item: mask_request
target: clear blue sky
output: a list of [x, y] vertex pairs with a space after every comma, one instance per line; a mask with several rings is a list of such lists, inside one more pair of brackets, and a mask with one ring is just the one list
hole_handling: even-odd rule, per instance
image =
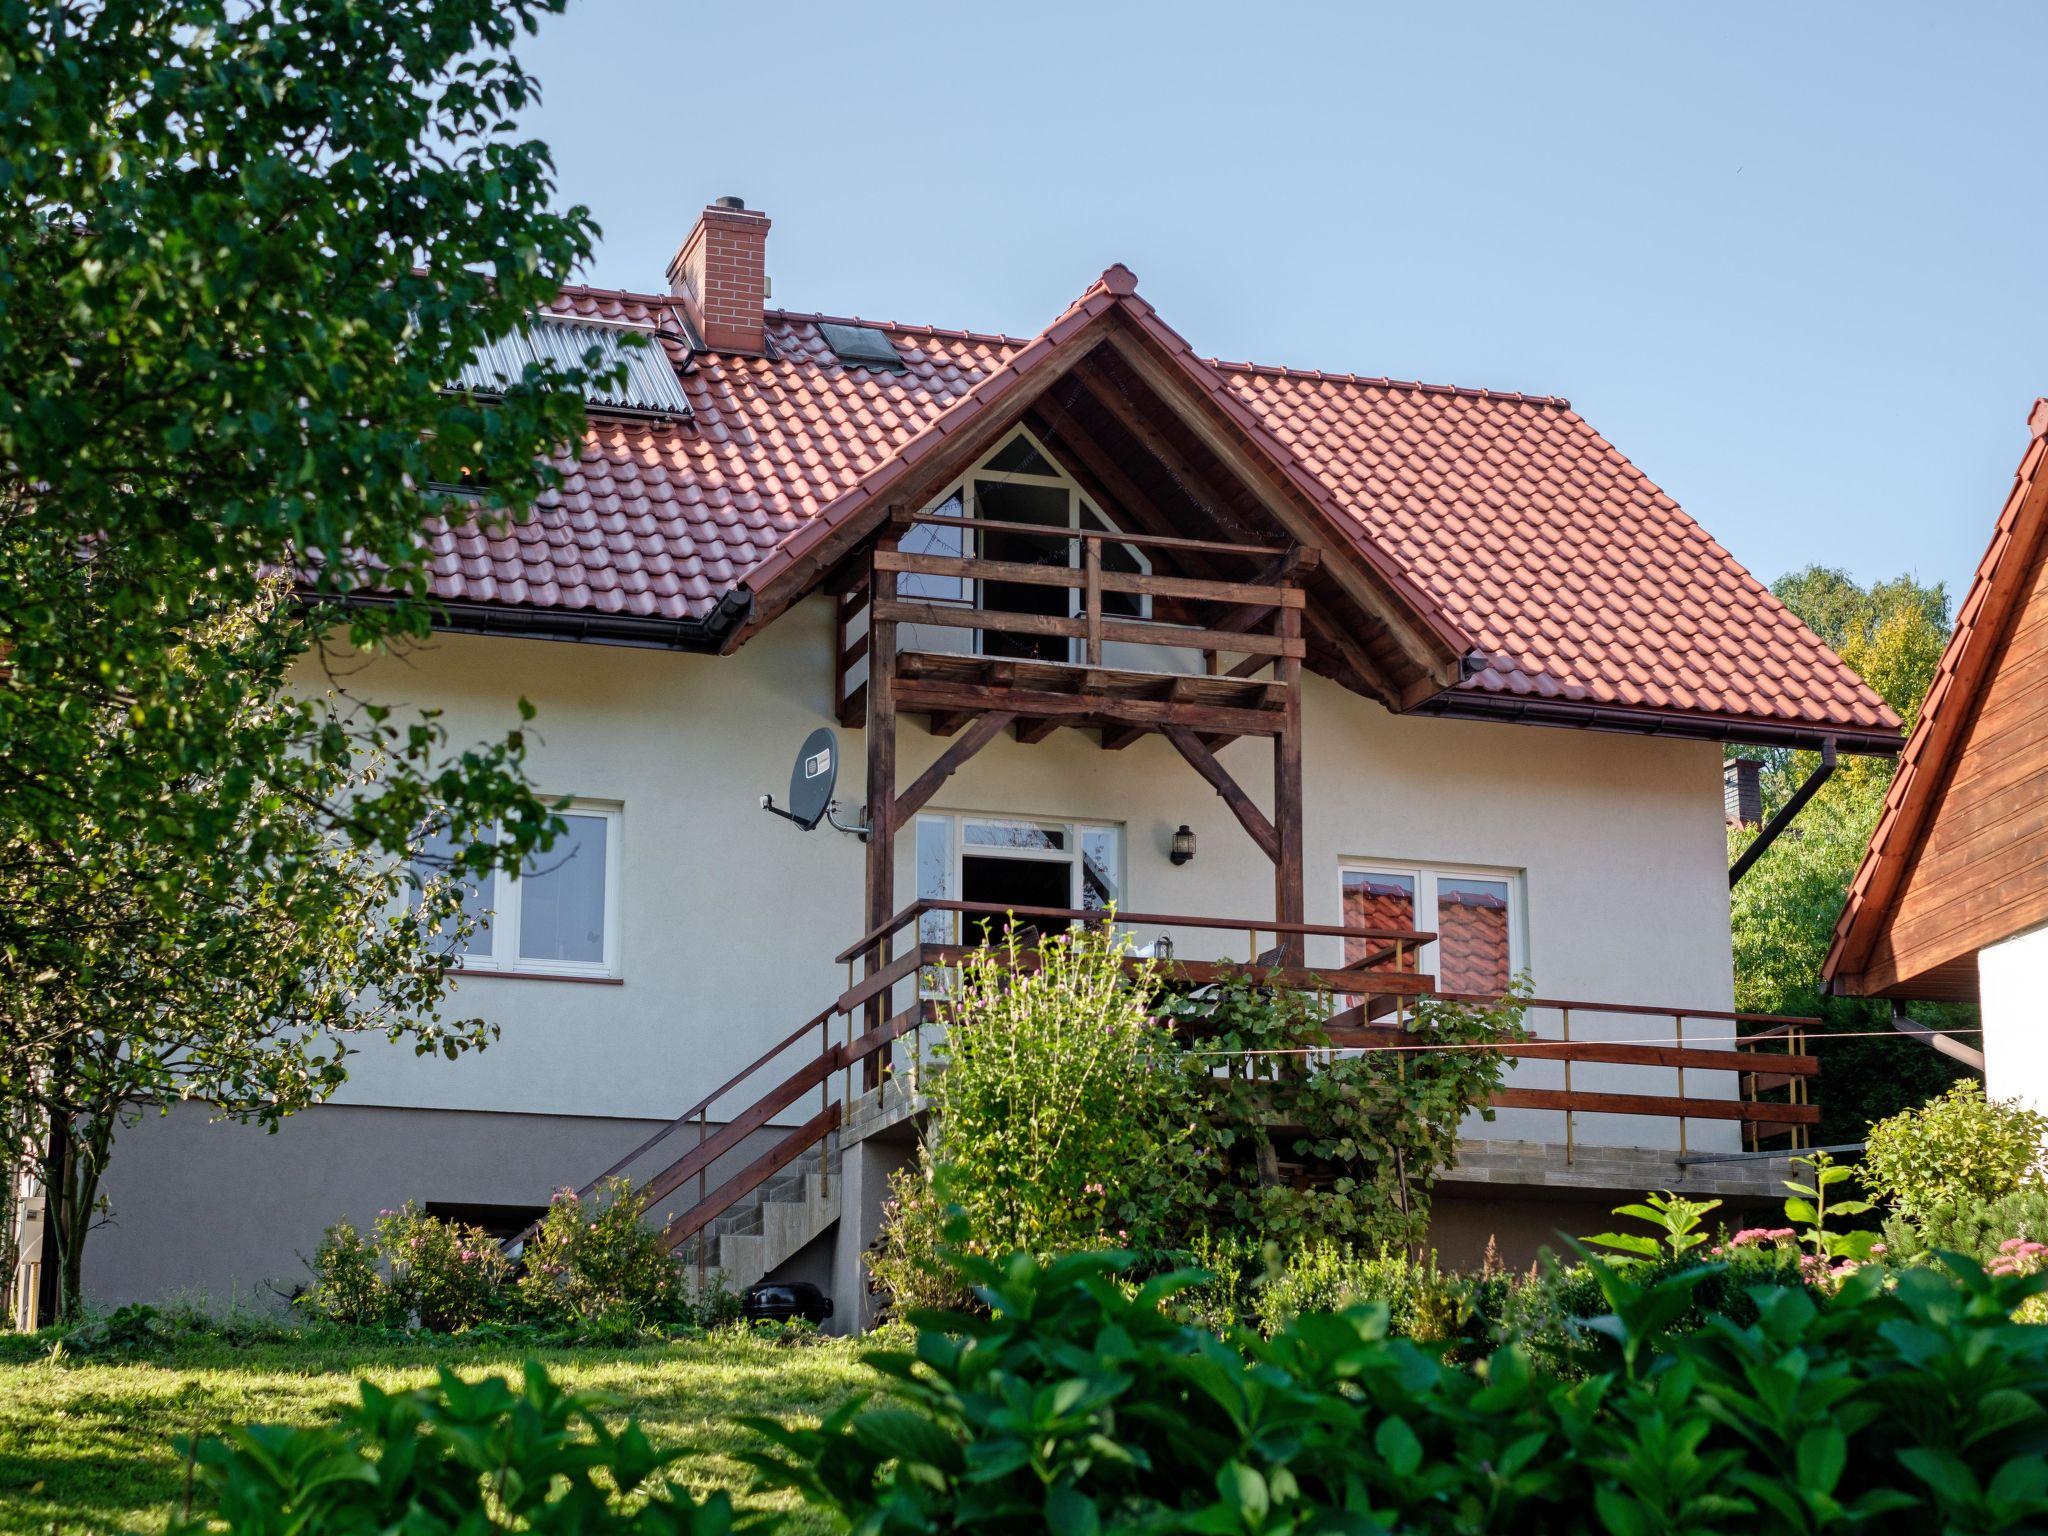
[[523, 53], [547, 93], [530, 126], [554, 146], [565, 200], [587, 203], [606, 232], [589, 281], [659, 289], [667, 259], [704, 202], [730, 192], [773, 216], [768, 265], [777, 306], [1033, 334], [1110, 262], [1126, 262], [1150, 300], [1205, 355], [1564, 395], [1764, 579], [1818, 560], [1869, 578], [1909, 571], [1964, 592], [2023, 446], [2028, 406], [2048, 389], [2048, 4], [1133, 5], [1117, 3], [745, 4], [575, 0]]

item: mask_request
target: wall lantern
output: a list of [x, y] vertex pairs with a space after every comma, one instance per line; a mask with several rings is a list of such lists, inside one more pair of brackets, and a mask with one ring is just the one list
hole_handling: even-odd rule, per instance
[[1172, 836], [1170, 850], [1170, 860], [1174, 865], [1179, 866], [1189, 863], [1195, 856], [1197, 845], [1196, 836], [1187, 824], [1181, 824]]

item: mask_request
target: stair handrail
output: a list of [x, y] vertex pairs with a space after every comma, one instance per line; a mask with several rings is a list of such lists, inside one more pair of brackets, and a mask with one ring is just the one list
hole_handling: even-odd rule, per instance
[[[830, 1051], [829, 1022], [841, 1011], [835, 1000], [682, 1113], [672, 1119], [576, 1191], [579, 1200], [590, 1197], [606, 1180], [621, 1174], [642, 1156], [687, 1124], [706, 1114], [711, 1106], [755, 1073], [796, 1044], [813, 1029], [826, 1028], [825, 1048]], [[506, 1253], [517, 1255], [540, 1227], [539, 1221], [534, 1221], [501, 1246]]]

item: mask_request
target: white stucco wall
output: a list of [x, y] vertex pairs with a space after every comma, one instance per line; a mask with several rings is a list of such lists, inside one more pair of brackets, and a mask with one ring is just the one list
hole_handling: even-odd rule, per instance
[[1977, 954], [1987, 1094], [1994, 1098], [2017, 1098], [2035, 1110], [2048, 1111], [2048, 927], [2042, 927], [1983, 949]]
[[[497, 734], [514, 723], [521, 694], [538, 706], [530, 766], [542, 789], [622, 804], [621, 985], [476, 977], [463, 980], [452, 1006], [501, 1024], [501, 1043], [454, 1064], [379, 1047], [356, 1059], [345, 1103], [636, 1117], [669, 1117], [825, 1005], [845, 983], [830, 958], [862, 930], [863, 848], [826, 827], [808, 835], [756, 808], [763, 791], [784, 797], [792, 753], [806, 732], [829, 721], [830, 607], [814, 598], [726, 659], [503, 638], [442, 636], [403, 662], [379, 662], [350, 682], [360, 694], [441, 707], [457, 740]], [[1525, 881], [1525, 957], [1540, 995], [1725, 1010], [1732, 1000], [1719, 748], [1709, 743], [1394, 716], [1321, 678], [1304, 684], [1307, 919], [1341, 922], [1340, 860], [1354, 857], [1520, 871]], [[945, 785], [931, 808], [1121, 822], [1125, 826], [1125, 910], [1270, 917], [1272, 869], [1213, 792], [1157, 737], [1106, 753], [1089, 733], [1063, 731], [1032, 747], [1001, 737]], [[1669, 1146], [1676, 1127], [1656, 1119], [1580, 1116], [1580, 1141]], [[1670, 1093], [1671, 1071], [1581, 1067], [1576, 1087]], [[1255, 798], [1268, 799], [1270, 746], [1241, 739], [1222, 758]], [[1574, 1036], [1669, 1039], [1670, 1020], [1574, 1018]], [[899, 783], [908, 783], [945, 745], [910, 718], [900, 726]], [[1491, 1135], [1562, 1141], [1558, 1115], [1510, 1111]], [[862, 803], [862, 734], [846, 732], [841, 800]], [[1181, 869], [1167, 861], [1168, 838], [1182, 821], [1198, 832], [1200, 856]], [[914, 893], [913, 836], [898, 840], [898, 905]], [[1694, 1126], [1693, 1146], [1734, 1147], [1734, 1125]], [[1732, 1078], [1692, 1076], [1694, 1096], [1731, 1096]], [[1190, 930], [1174, 933], [1184, 956], [1220, 952]], [[1546, 1062], [1522, 1069], [1529, 1085], [1555, 1085], [1560, 1069]], [[1244, 954], [1243, 935], [1224, 936], [1222, 953]]]

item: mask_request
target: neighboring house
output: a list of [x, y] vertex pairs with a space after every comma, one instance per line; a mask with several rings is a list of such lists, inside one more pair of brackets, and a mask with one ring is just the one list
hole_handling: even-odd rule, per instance
[[[622, 395], [597, 401], [560, 493], [498, 535], [456, 521], [432, 541], [445, 627], [430, 645], [351, 675], [353, 692], [438, 707], [456, 736], [502, 730], [523, 696], [538, 706], [530, 766], [542, 791], [574, 797], [567, 845], [478, 899], [497, 915], [470, 953], [453, 1007], [501, 1025], [500, 1043], [459, 1063], [366, 1049], [340, 1097], [264, 1138], [184, 1109], [124, 1135], [109, 1182], [117, 1221], [94, 1240], [92, 1288], [110, 1302], [190, 1285], [220, 1296], [295, 1277], [324, 1224], [414, 1199], [507, 1229], [617, 1160], [645, 1180], [673, 1239], [743, 1282], [771, 1269], [825, 1280], [849, 1318], [882, 1177], [908, 1155], [914, 1073], [931, 1044], [919, 962], [944, 959], [966, 914], [913, 901], [1121, 913], [1193, 971], [1221, 959], [1356, 971], [1347, 1042], [1372, 1045], [1422, 990], [1493, 996], [1524, 970], [1546, 1004], [1530, 1024], [1555, 1044], [1517, 1067], [1496, 1124], [1476, 1125], [1439, 1205], [1438, 1241], [1464, 1259], [1496, 1234], [1511, 1257], [1645, 1186], [1769, 1193], [1753, 1164], [1680, 1160], [1785, 1144], [1814, 1119], [1797, 1039], [1733, 1014], [1722, 774], [1724, 743], [1894, 753], [1900, 725], [1882, 702], [1670, 499], [1560, 399], [1200, 359], [1114, 266], [1030, 339], [767, 310], [766, 217], [728, 202], [706, 209], [658, 294], [567, 289], [529, 344], [578, 344], [635, 330], [655, 340]], [[842, 728], [841, 824], [805, 832], [760, 811], [811, 731]]]
[[1980, 1007], [1982, 1064], [1992, 1096], [2021, 1098], [2048, 1110], [2048, 398], [2030, 412], [2031, 439], [1904, 753], [1879, 823], [1854, 881], [1824, 971], [1831, 990], [1847, 995], [1974, 1002]]

